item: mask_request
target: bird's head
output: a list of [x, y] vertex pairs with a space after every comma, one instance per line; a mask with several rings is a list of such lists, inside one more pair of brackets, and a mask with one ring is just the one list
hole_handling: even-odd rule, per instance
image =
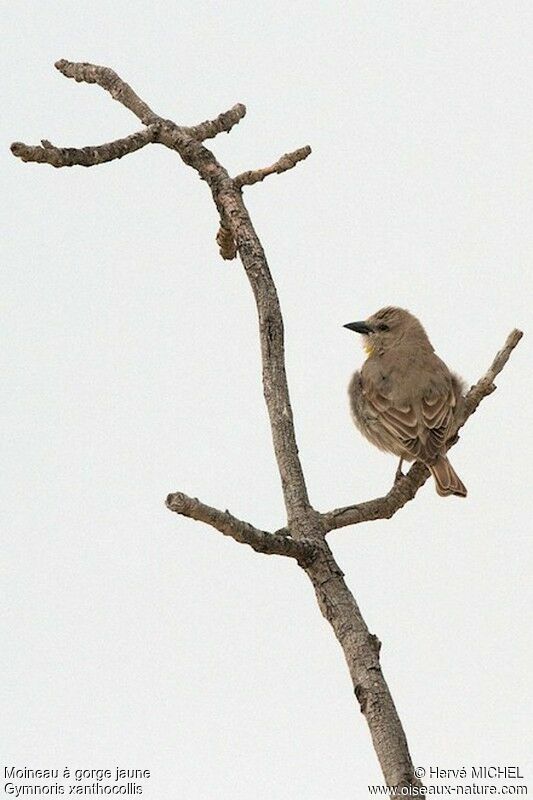
[[364, 348], [368, 355], [381, 354], [400, 344], [405, 338], [417, 340], [420, 344], [425, 343], [430, 344], [423, 327], [416, 317], [407, 310], [391, 306], [386, 306], [364, 320], [347, 324], [343, 326], [362, 335]]

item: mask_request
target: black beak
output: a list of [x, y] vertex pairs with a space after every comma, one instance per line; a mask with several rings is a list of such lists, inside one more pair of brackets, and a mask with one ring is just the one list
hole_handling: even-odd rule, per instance
[[364, 335], [367, 335], [373, 331], [372, 327], [367, 324], [366, 322], [362, 321], [358, 321], [356, 322], [349, 323], [342, 326], [348, 329]]

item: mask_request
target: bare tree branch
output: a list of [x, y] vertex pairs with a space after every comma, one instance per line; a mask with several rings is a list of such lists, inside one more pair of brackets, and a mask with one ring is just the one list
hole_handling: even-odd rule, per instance
[[159, 141], [177, 152], [185, 163], [194, 168], [209, 186], [224, 227], [231, 231], [254, 295], [258, 311], [263, 373], [263, 390], [271, 425], [272, 437], [288, 518], [296, 527], [293, 533], [296, 538], [307, 538], [304, 534], [300, 537], [296, 532], [299, 520], [304, 521], [310, 508], [308, 496], [295, 438], [293, 418], [285, 370], [283, 322], [277, 293], [262, 246], [252, 224], [240, 192], [227, 172], [204, 145], [188, 136], [187, 130], [164, 124], [159, 133]]
[[160, 119], [145, 102], [140, 99], [130, 86], [119, 77], [112, 69], [87, 63], [76, 63], [61, 59], [56, 62], [55, 66], [62, 74], [79, 82], [96, 83], [110, 93], [112, 97], [131, 111], [146, 125], [152, 124]]
[[287, 556], [296, 559], [301, 565], [306, 566], [312, 561], [316, 554], [316, 549], [311, 542], [297, 541], [289, 535], [272, 534], [256, 528], [247, 522], [242, 521], [236, 518], [228, 511], [224, 512], [204, 504], [196, 498], [191, 498], [180, 492], [167, 495], [166, 505], [170, 510], [192, 519], [206, 523], [223, 534], [232, 538], [238, 542], [249, 545], [256, 551], [261, 553]]
[[296, 166], [296, 164], [309, 156], [311, 152], [311, 146], [306, 146], [295, 151], [283, 155], [271, 166], [260, 169], [247, 171], [240, 174], [234, 178], [234, 182], [237, 187], [241, 187], [245, 185], [251, 185], [262, 180], [266, 177], [272, 174], [279, 174]]
[[[305, 159], [311, 152], [311, 148], [308, 146], [284, 155], [276, 162], [269, 167], [261, 169], [244, 172], [234, 178], [234, 185], [240, 189], [245, 185], [251, 185], [262, 180], [269, 175], [276, 173], [279, 174], [292, 168], [300, 161]], [[231, 230], [221, 221], [216, 240], [219, 246], [219, 251], [222, 258], [226, 260], [233, 260], [237, 254], [237, 246], [233, 237]]]
[[220, 114], [215, 120], [208, 120], [195, 126], [187, 128], [187, 133], [193, 138], [199, 141], [212, 138], [222, 132], [228, 132], [246, 115], [246, 107], [239, 103], [234, 106], [229, 110]]
[[[308, 496], [295, 438], [293, 419], [285, 371], [283, 322], [276, 289], [270, 273], [264, 252], [243, 202], [239, 188], [209, 150], [190, 134], [191, 129], [196, 136], [211, 135], [216, 121], [191, 128], [182, 127], [155, 114], [112, 69], [87, 63], [75, 63], [62, 59], [54, 65], [63, 74], [80, 82], [96, 83], [108, 91], [112, 97], [129, 109], [147, 125], [157, 125], [157, 141], [177, 152], [185, 163], [197, 170], [201, 178], [208, 183], [221, 218], [222, 226], [232, 234], [254, 293], [259, 314], [264, 393], [271, 424], [274, 446], [289, 520], [304, 519], [310, 507]], [[227, 113], [241, 119], [245, 107], [238, 105]], [[227, 120], [219, 125], [229, 125]]]
[[[406, 475], [398, 480], [385, 496], [369, 501], [333, 510], [322, 515], [322, 521], [326, 532], [353, 524], [379, 519], [390, 518], [409, 501], [414, 498], [417, 492], [429, 477], [429, 470], [419, 462], [415, 462]], [[457, 433], [477, 408], [483, 399], [495, 390], [494, 381], [507, 362], [511, 353], [522, 337], [522, 331], [515, 329], [508, 336], [504, 346], [497, 354], [488, 370], [470, 389], [465, 398], [462, 412], [452, 433], [450, 447], [458, 441]]]
[[415, 774], [403, 726], [380, 665], [380, 654], [381, 644], [377, 636], [369, 631], [354, 596], [347, 586], [343, 574], [324, 538], [318, 556], [306, 570], [314, 588], [317, 601], [323, 616], [331, 626], [343, 650], [354, 688], [354, 693], [362, 713], [365, 717], [386, 784], [397, 789], [396, 795], [408, 798], [421, 797], [421, 783]]
[[134, 152], [148, 144], [156, 141], [157, 130], [154, 125], [123, 138], [105, 144], [80, 148], [62, 148], [56, 147], [46, 140], [42, 140], [42, 146], [29, 146], [19, 142], [14, 142], [11, 146], [12, 153], [24, 162], [47, 163], [57, 168], [77, 165], [88, 167], [108, 162]]
[[502, 371], [508, 360], [514, 348], [516, 347], [523, 335], [522, 331], [514, 329], [508, 336], [503, 347], [496, 355], [492, 363], [487, 371], [469, 391], [465, 398], [463, 414], [457, 429], [458, 430], [462, 427], [470, 415], [474, 413], [482, 400], [496, 389], [494, 382], [497, 375]]
[[[300, 161], [305, 159], [311, 152], [311, 148], [308, 146], [282, 156], [272, 166], [261, 169], [244, 172], [234, 178], [234, 185], [240, 189], [245, 185], [251, 185], [262, 180], [269, 175], [276, 173], [279, 174], [292, 168]], [[221, 257], [226, 260], [233, 260], [237, 254], [237, 245], [230, 230], [221, 219], [221, 223], [216, 238], [218, 244]]]

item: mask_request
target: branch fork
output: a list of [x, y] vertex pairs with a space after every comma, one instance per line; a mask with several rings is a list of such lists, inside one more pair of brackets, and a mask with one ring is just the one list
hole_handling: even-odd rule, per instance
[[177, 492], [168, 495], [166, 499], [166, 505], [169, 510], [197, 521], [207, 524], [224, 535], [232, 538], [239, 543], [247, 544], [259, 553], [281, 555], [293, 558], [302, 566], [308, 566], [314, 559], [316, 555], [316, 548], [313, 543], [305, 540], [296, 540], [288, 533], [269, 533], [259, 529], [248, 523], [234, 517], [228, 510], [222, 511], [207, 505], [195, 498], [191, 498], [181, 492]]

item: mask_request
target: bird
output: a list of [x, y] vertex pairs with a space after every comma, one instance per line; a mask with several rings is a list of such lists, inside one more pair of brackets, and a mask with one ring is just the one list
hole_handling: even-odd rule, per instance
[[401, 457], [397, 475], [401, 475], [402, 462], [416, 460], [425, 464], [434, 477], [436, 490], [439, 495], [466, 497], [467, 490], [448, 460], [446, 453], [454, 432], [453, 428], [463, 405], [464, 384], [460, 377], [451, 371], [437, 355], [420, 321], [408, 310], [388, 305], [362, 321], [348, 323], [343, 327], [362, 335], [364, 348], [368, 356], [360, 371], [354, 373], [349, 383], [348, 392], [352, 417], [359, 430], [369, 441], [380, 449]]

